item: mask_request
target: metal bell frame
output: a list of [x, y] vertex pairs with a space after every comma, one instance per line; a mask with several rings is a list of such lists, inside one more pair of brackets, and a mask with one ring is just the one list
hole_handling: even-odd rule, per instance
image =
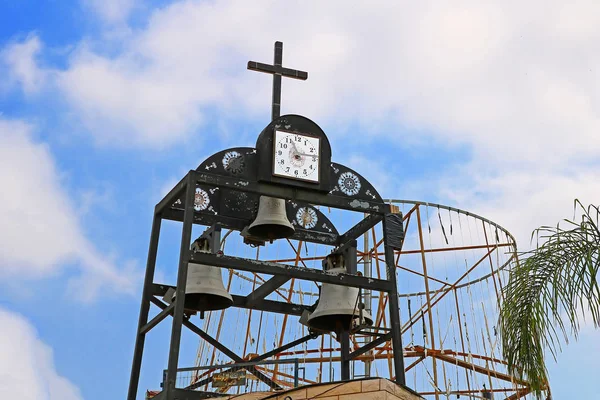
[[[249, 260], [239, 257], [217, 254], [219, 248], [221, 227], [217, 224], [218, 218], [204, 219], [212, 225], [204, 234], [211, 242], [212, 253], [192, 252], [190, 248], [192, 226], [194, 222], [194, 197], [197, 184], [206, 183], [220, 187], [230, 187], [236, 183], [235, 179], [217, 176], [212, 176], [192, 170], [156, 205], [150, 241], [128, 396], [127, 400], [136, 400], [146, 333], [169, 315], [173, 316], [165, 387], [158, 398], [169, 400], [177, 398], [200, 399], [202, 393], [174, 387], [178, 366], [182, 327], [186, 327], [236, 362], [243, 362], [242, 357], [236, 354], [184, 317], [184, 301], [178, 301], [185, 297], [188, 268], [190, 262], [237, 270], [273, 275], [274, 276], [247, 296], [232, 295], [234, 307], [245, 308], [301, 316], [308, 306], [265, 300], [268, 295], [292, 278], [383, 292], [388, 293], [390, 314], [390, 330], [357, 350], [350, 351], [348, 330], [341, 333], [341, 380], [350, 380], [350, 361], [387, 341], [392, 342], [395, 380], [398, 384], [405, 385], [404, 365], [398, 309], [398, 296], [394, 260], [394, 250], [399, 244], [390, 243], [391, 238], [399, 236], [389, 226], [397, 226], [402, 219], [402, 214], [393, 212], [389, 203], [364, 203], [365, 207], [357, 210], [352, 201], [305, 189], [255, 183], [240, 186], [245, 191], [282, 199], [300, 198], [312, 204], [369, 214], [363, 220], [337, 238], [337, 252], [356, 251], [356, 239], [381, 221], [383, 225], [387, 279], [377, 279], [354, 275], [357, 269], [348, 268], [350, 274], [331, 275], [319, 270], [304, 268], [294, 268], [273, 262]], [[177, 281], [176, 287], [153, 283], [162, 220], [166, 218], [183, 222]], [[306, 336], [263, 354], [252, 360], [257, 362], [268, 358], [317, 337], [319, 333], [311, 332]], [[280, 389], [278, 385], [255, 368], [247, 367], [248, 371], [273, 388]], [[177, 219], [169, 209], [181, 197], [184, 201], [184, 209]], [[176, 300], [169, 306], [159, 299], [170, 289], [175, 290]], [[150, 304], [156, 305], [162, 311], [149, 321]], [[314, 238], [301, 236], [298, 232], [293, 238], [315, 242]]]

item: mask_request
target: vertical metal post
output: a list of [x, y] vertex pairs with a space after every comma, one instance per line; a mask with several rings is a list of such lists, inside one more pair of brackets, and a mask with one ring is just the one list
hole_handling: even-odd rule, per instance
[[390, 317], [390, 325], [392, 336], [392, 343], [394, 358], [395, 381], [399, 384], [405, 385], [405, 377], [403, 353], [399, 312], [399, 307], [397, 287], [396, 276], [396, 268], [394, 258], [394, 251], [388, 242], [386, 224], [387, 226], [387, 219], [390, 214], [386, 214], [383, 220], [384, 247], [386, 267], [387, 277], [391, 284], [392, 288], [388, 295], [388, 306]]
[[[281, 73], [273, 72], [273, 81], [272, 104], [272, 116], [271, 120], [277, 119], [280, 115], [281, 93], [281, 88], [282, 78]], [[283, 43], [278, 41], [274, 44], [274, 65], [277, 71], [277, 66], [280, 70], [282, 66]]]
[[138, 325], [136, 335], [132, 365], [127, 400], [135, 400], [137, 395], [143, 352], [145, 341], [145, 333], [140, 332], [141, 328], [148, 322], [148, 317], [150, 305], [151, 292], [154, 276], [161, 224], [162, 219], [160, 215], [155, 214], [153, 220], [150, 239], [145, 276], [144, 280]]
[[349, 331], [344, 329], [340, 332], [341, 350], [341, 380], [346, 381], [350, 380], [350, 358], [349, 360], [350, 346]]
[[[419, 237], [421, 252], [425, 288], [427, 305], [428, 309], [431, 344], [431, 348], [435, 350], [435, 335], [434, 331], [430, 289], [429, 288], [429, 280], [426, 261], [422, 227], [420, 212], [420, 206], [416, 208]], [[435, 399], [439, 400], [437, 367], [436, 358], [432, 358], [433, 380], [435, 392]]]
[[299, 386], [299, 360], [300, 359], [296, 358], [294, 360], [294, 386], [295, 388]]
[[[370, 254], [369, 237], [367, 232], [363, 235], [364, 243], [364, 250], [363, 267], [364, 265], [363, 273], [365, 277], [370, 278], [372, 277], [372, 262]], [[364, 291], [364, 296], [365, 312], [372, 315], [372, 291], [369, 289]], [[364, 361], [364, 374], [366, 378], [370, 377], [371, 369], [371, 360], [369, 359]], [[371, 337], [368, 335], [365, 344], [371, 343]], [[373, 351], [371, 350], [365, 354], [368, 355], [372, 355]], [[365, 214], [365, 218], [370, 214]]]
[[167, 387], [162, 390], [167, 390], [167, 395], [166, 399], [170, 399], [170, 394], [175, 387], [182, 327], [184, 312], [185, 289], [188, 269], [188, 262], [190, 258], [190, 248], [194, 209], [195, 185], [194, 173], [190, 172], [187, 178], [185, 197], [185, 206], [180, 249], [179, 265], [177, 279], [176, 294], [170, 343], [166, 383]]

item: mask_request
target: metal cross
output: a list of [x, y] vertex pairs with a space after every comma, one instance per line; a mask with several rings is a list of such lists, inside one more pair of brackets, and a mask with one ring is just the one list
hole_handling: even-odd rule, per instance
[[307, 72], [282, 67], [283, 42], [276, 41], [274, 48], [274, 65], [265, 64], [249, 60], [247, 68], [250, 70], [273, 74], [272, 114], [272, 120], [280, 116], [281, 92], [281, 80], [282, 76], [302, 80], [307, 80], [308, 76]]

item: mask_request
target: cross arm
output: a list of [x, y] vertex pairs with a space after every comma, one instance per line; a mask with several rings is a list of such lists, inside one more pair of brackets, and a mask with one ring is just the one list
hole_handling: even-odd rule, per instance
[[247, 69], [254, 71], [267, 73], [274, 74], [279, 74], [286, 77], [302, 80], [308, 80], [308, 73], [304, 71], [296, 70], [279, 66], [276, 66], [253, 61], [249, 61], [248, 64]]

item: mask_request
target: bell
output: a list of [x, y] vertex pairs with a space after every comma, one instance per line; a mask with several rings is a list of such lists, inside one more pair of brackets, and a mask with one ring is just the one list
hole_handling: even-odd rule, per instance
[[[188, 263], [188, 271], [186, 283], [186, 291], [184, 305], [184, 309], [188, 310], [204, 312], [205, 311], [225, 309], [229, 307], [233, 304], [232, 296], [228, 293], [224, 286], [222, 281], [221, 268], [207, 265], [192, 263]], [[175, 294], [173, 294], [173, 299], [175, 299]]]
[[248, 228], [248, 233], [252, 236], [272, 240], [290, 237], [295, 233], [295, 229], [288, 220], [286, 211], [285, 200], [264, 196], [260, 196], [258, 211], [256, 217]]
[[[323, 283], [320, 294], [318, 303], [314, 312], [308, 317], [307, 324], [310, 328], [321, 331], [331, 332], [332, 331], [337, 332], [349, 330], [358, 325], [373, 325], [372, 315], [362, 309], [362, 321], [360, 321], [360, 299], [358, 299], [359, 289], [354, 287]], [[338, 267], [327, 270], [328, 274], [338, 274], [347, 272], [345, 267]]]

